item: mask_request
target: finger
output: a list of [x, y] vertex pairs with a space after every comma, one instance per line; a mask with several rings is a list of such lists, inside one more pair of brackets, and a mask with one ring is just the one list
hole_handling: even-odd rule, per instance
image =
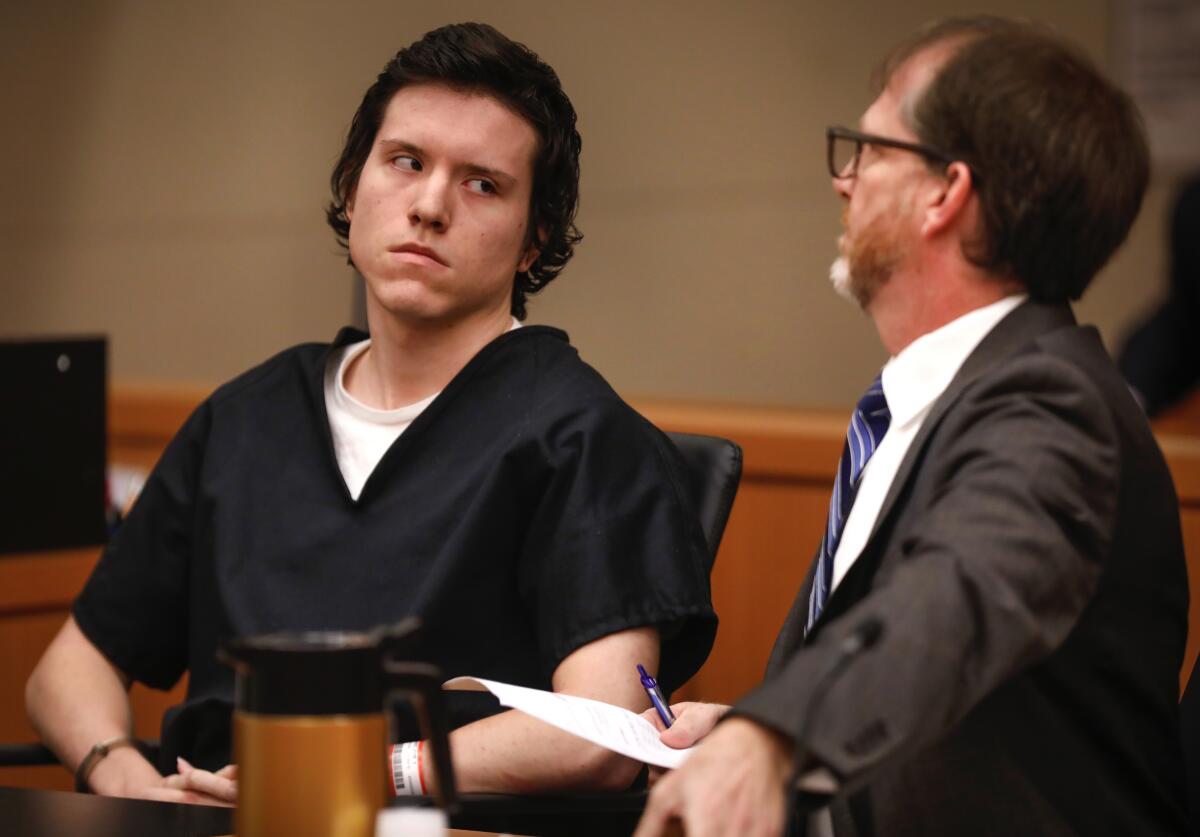
[[659, 837], [664, 834], [666, 824], [673, 814], [674, 805], [671, 778], [665, 778], [650, 794], [642, 816], [633, 837]]
[[648, 775], [647, 777], [648, 787], [654, 787], [657, 782], [668, 772], [666, 769], [656, 766], [648, 765]]
[[724, 711], [728, 709], [725, 705], [712, 703], [692, 701], [684, 701], [682, 702], [670, 704], [671, 713], [678, 718], [683, 715], [695, 712], [718, 711]]
[[199, 794], [192, 792], [193, 799], [192, 805], [208, 805], [217, 808], [233, 808], [238, 806], [238, 800], [219, 799], [215, 796], [210, 796], [207, 794]]
[[158, 786], [140, 789], [136, 794], [136, 798], [158, 801], [228, 807], [233, 807], [231, 803], [198, 792]]
[[710, 732], [723, 713], [723, 707], [709, 704], [693, 704], [689, 710], [678, 714], [676, 722], [660, 735], [661, 742], [673, 748], [684, 748], [692, 746]]
[[640, 715], [640, 717], [652, 724], [660, 733], [666, 728], [656, 710], [653, 707], [644, 711]]
[[191, 793], [175, 787], [155, 786], [139, 789], [133, 792], [135, 798], [172, 802], [190, 802]]
[[236, 782], [201, 769], [195, 769], [186, 776], [187, 785], [186, 789], [197, 791], [222, 801], [233, 802], [237, 800], [237, 786]]
[[664, 837], [683, 833], [680, 820], [673, 814], [667, 811], [658, 809], [654, 810], [647, 808], [643, 814], [633, 837]]
[[[229, 764], [214, 772], [213, 775], [230, 780], [236, 781], [238, 768], [236, 764]], [[186, 776], [189, 773], [197, 769], [182, 757], [177, 757], [177, 767], [179, 774]]]
[[663, 811], [647, 806], [632, 837], [660, 837], [664, 834], [664, 830], [668, 815]]
[[231, 808], [236, 807], [236, 803], [225, 800], [206, 794], [199, 794], [194, 791], [187, 791], [188, 801], [193, 805], [206, 805], [216, 808]]

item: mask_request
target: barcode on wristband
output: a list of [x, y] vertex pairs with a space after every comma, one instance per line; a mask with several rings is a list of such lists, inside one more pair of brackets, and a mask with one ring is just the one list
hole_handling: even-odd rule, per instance
[[415, 796], [423, 794], [423, 785], [420, 774], [420, 742], [407, 742], [393, 746], [391, 752], [391, 769], [393, 788], [396, 796]]

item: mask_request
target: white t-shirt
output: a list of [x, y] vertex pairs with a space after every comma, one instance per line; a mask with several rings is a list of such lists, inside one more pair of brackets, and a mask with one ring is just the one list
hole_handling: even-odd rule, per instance
[[[415, 403], [391, 410], [381, 410], [367, 406], [349, 394], [344, 385], [346, 369], [371, 345], [369, 339], [342, 347], [332, 354], [327, 364], [324, 381], [324, 397], [337, 463], [352, 499], [357, 500], [368, 478], [392, 444], [438, 395], [440, 391]], [[520, 327], [520, 322], [513, 318], [509, 330]]]

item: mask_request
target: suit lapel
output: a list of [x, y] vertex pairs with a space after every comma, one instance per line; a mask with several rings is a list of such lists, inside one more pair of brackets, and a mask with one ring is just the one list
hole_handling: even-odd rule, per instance
[[[1019, 351], [1037, 337], [1050, 331], [1076, 325], [1075, 319], [1068, 305], [1053, 305], [1027, 301], [1017, 307], [994, 327], [966, 359], [946, 389], [934, 403], [904, 457], [891, 484], [860, 556], [831, 594], [830, 599], [808, 636], [814, 637], [827, 618], [835, 618], [844, 608], [844, 598], [862, 587], [858, 577], [863, 573], [874, 573], [879, 562], [862, 559], [881, 546], [876, 541], [881, 528], [893, 510], [898, 498], [912, 479], [914, 467], [930, 437], [942, 419], [970, 384], [998, 363]], [[785, 626], [785, 633], [796, 618], [796, 605]], [[810, 589], [812, 569], [801, 592]], [[803, 612], [798, 636], [803, 638]]]

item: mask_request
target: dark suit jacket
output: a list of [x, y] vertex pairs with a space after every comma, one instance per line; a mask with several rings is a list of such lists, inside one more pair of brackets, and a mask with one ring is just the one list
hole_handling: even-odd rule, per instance
[[1146, 423], [1093, 329], [1078, 327], [1068, 307], [1025, 303], [1013, 311], [983, 340], [933, 407], [899, 469], [865, 550], [832, 595], [811, 635], [803, 634], [811, 571], [776, 642], [765, 682], [733, 710], [796, 737], [803, 731], [815, 685], [836, 659], [839, 644], [865, 620], [877, 617], [886, 628], [877, 645], [852, 662], [830, 688], [810, 735], [811, 753], [843, 781], [832, 811], [838, 835], [1182, 834], [1185, 827], [1177, 710], [1178, 678], [1186, 634], [1188, 589], [1175, 492], [1166, 465]]

